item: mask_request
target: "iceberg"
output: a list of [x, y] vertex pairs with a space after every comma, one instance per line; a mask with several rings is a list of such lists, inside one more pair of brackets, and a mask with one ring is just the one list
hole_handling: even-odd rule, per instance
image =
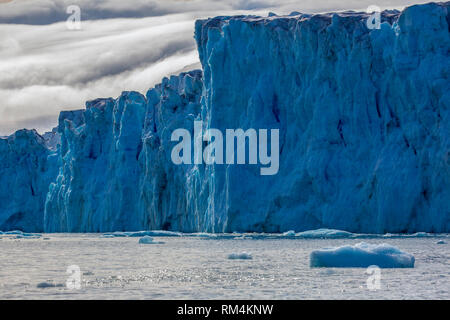
[[[449, 3], [429, 3], [381, 13], [381, 29], [367, 29], [367, 13], [347, 12], [309, 15], [296, 12], [286, 16], [225, 16], [196, 21], [195, 36], [202, 68], [166, 78], [144, 95], [137, 92], [123, 92], [117, 99], [105, 98], [88, 101], [85, 109], [61, 112], [57, 128], [41, 136], [34, 130], [21, 130], [6, 138], [0, 138], [0, 229], [33, 232], [132, 232], [136, 230], [158, 230], [188, 233], [285, 233], [285, 237], [322, 237], [351, 238], [353, 234], [418, 233], [450, 233], [450, 71]], [[259, 166], [222, 164], [173, 164], [171, 132], [182, 127], [192, 135], [195, 121], [201, 121], [205, 129], [278, 129], [280, 134], [279, 170], [276, 175], [260, 176]]]
[[148, 236], [145, 236], [139, 239], [139, 244], [163, 244], [164, 242], [155, 241], [152, 237]]
[[415, 258], [410, 254], [402, 251], [396, 247], [386, 244], [370, 244], [362, 242], [354, 245], [353, 246], [349, 245], [333, 248], [327, 248], [313, 251], [310, 255], [310, 267], [325, 267], [348, 268], [366, 268], [373, 265], [382, 268], [413, 268], [414, 266]]

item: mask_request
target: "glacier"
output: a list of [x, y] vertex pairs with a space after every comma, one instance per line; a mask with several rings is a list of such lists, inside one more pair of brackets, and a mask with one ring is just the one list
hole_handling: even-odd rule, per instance
[[[21, 130], [10, 136], [0, 138], [0, 230], [20, 229], [26, 232], [103, 232], [149, 230], [167, 230], [185, 232], [295, 232], [323, 228], [362, 233], [450, 233], [450, 17], [449, 2], [410, 6], [401, 11], [383, 11], [381, 29], [367, 29], [368, 13], [349, 12], [309, 15], [295, 12], [287, 16], [225, 16], [196, 21], [195, 34], [202, 70], [195, 70], [166, 78], [144, 95], [137, 92], [124, 92], [116, 99], [109, 98], [87, 101], [85, 110], [61, 111], [57, 128], [41, 136], [34, 130]], [[205, 128], [280, 129], [280, 162], [278, 175], [261, 176], [257, 165], [174, 165], [171, 160], [171, 134], [175, 129], [184, 128], [192, 133], [195, 120], [203, 121]]]
[[49, 139], [45, 139], [34, 130], [19, 130], [10, 136], [4, 138], [0, 138], [0, 230], [12, 230], [19, 229], [26, 232], [44, 232], [44, 208], [48, 187], [56, 174], [58, 157], [56, 153], [51, 151], [52, 147]]

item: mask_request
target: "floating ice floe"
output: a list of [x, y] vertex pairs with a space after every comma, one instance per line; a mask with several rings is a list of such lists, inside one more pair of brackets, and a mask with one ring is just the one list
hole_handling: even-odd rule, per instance
[[51, 288], [60, 287], [64, 287], [64, 285], [62, 284], [56, 284], [52, 282], [40, 282], [42, 283], [38, 283], [36, 287], [39, 288]]
[[100, 237], [104, 238], [125, 237], [142, 237], [146, 236], [163, 237], [178, 237], [182, 235], [180, 232], [167, 231], [163, 230], [155, 230], [151, 231], [147, 231], [125, 232], [117, 232], [105, 233]]
[[396, 247], [386, 244], [370, 244], [362, 242], [354, 245], [353, 246], [349, 245], [339, 247], [319, 249], [310, 253], [310, 267], [336, 267], [340, 268], [353, 267], [368, 267], [372, 265], [375, 265], [381, 268], [413, 268], [415, 260], [414, 256], [408, 253], [402, 251]]
[[339, 230], [321, 228], [323, 229], [311, 230], [302, 232], [295, 234], [296, 239], [297, 238], [314, 239], [321, 238], [333, 239], [342, 238], [350, 238], [355, 237], [355, 234], [350, 232]]
[[238, 259], [245, 260], [249, 260], [253, 258], [251, 254], [249, 253], [244, 252], [240, 253], [233, 253], [228, 255], [228, 259], [232, 259], [233, 260]]
[[11, 239], [37, 239], [41, 237], [43, 235], [36, 233], [29, 233], [23, 232], [19, 230], [14, 230], [12, 231], [0, 232], [0, 236]]
[[200, 233], [184, 234], [192, 237], [207, 238], [211, 238], [215, 239], [217, 238], [221, 238], [221, 236], [220, 234], [208, 233], [202, 232], [198, 232]]
[[390, 233], [384, 234], [374, 234], [354, 233], [342, 230], [322, 228], [321, 229], [309, 230], [297, 233], [293, 229], [282, 233], [241, 233], [237, 232], [229, 233], [208, 233], [204, 232], [192, 233], [185, 233], [172, 231], [160, 230], [125, 232], [111, 232], [100, 235], [101, 238], [132, 237], [141, 237], [145, 236], [158, 237], [194, 237], [204, 239], [214, 239], [218, 240], [227, 239], [254, 239], [252, 240], [265, 239], [361, 239], [394, 238], [422, 238], [445, 237], [449, 236], [446, 234], [433, 234], [421, 232], [410, 234], [394, 234]]
[[155, 241], [152, 237], [146, 235], [146, 236], [143, 237], [139, 239], [139, 243], [142, 244], [163, 244], [164, 242]]
[[382, 236], [382, 237], [389, 238], [426, 238], [440, 236], [440, 235], [433, 234], [424, 232], [416, 232], [418, 233], [406, 234], [395, 234], [387, 233], [383, 235]]

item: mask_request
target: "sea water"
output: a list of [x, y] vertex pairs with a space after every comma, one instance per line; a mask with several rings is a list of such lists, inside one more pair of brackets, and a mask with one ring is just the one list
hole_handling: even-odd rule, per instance
[[[366, 268], [309, 268], [309, 254], [316, 249], [359, 243], [361, 239], [298, 239], [290, 237], [234, 235], [218, 236], [203, 234], [191, 236], [154, 237], [154, 243], [140, 244], [139, 237], [104, 237], [99, 234], [43, 234], [39, 237], [16, 237], [12, 235], [0, 236], [0, 299], [450, 299], [450, 238], [447, 234], [434, 237], [368, 237], [365, 242], [374, 244], [387, 243], [415, 256], [415, 266], [411, 269], [379, 269], [379, 287], [374, 289], [368, 285], [369, 275]], [[78, 270], [79, 289], [70, 285], [74, 267]], [[231, 255], [238, 255], [247, 253], [252, 259], [227, 259]]]

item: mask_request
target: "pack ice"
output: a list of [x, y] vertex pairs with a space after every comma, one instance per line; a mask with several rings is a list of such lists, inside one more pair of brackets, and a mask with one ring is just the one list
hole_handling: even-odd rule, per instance
[[[22, 130], [0, 140], [0, 230], [20, 229], [29, 232], [98, 232], [152, 230], [169, 230], [187, 232], [297, 232], [320, 228], [339, 229], [358, 233], [450, 232], [450, 67], [449, 2], [410, 6], [401, 12], [383, 11], [381, 29], [367, 29], [367, 14], [351, 12], [312, 15], [298, 14], [266, 17], [246, 16], [220, 17], [196, 21], [195, 36], [203, 69], [165, 78], [145, 95], [135, 92], [124, 92], [118, 99], [107, 98], [87, 102], [84, 110], [62, 112], [56, 130], [41, 136], [34, 131]], [[209, 128], [280, 129], [280, 161], [278, 175], [261, 176], [256, 165], [174, 165], [171, 160], [171, 133], [178, 128], [185, 128], [192, 133], [194, 120], [200, 120]]]

